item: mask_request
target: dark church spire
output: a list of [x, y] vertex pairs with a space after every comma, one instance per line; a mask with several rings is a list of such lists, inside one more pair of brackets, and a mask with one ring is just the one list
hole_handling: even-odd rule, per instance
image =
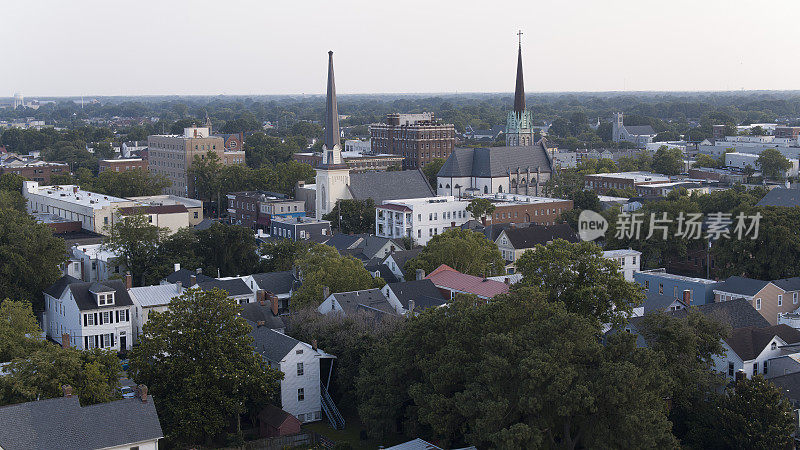
[[328, 150], [332, 150], [335, 146], [340, 145], [340, 134], [337, 103], [334, 77], [333, 60], [333, 51], [328, 51], [329, 61], [327, 84], [326, 108], [325, 117], [324, 144]]
[[524, 83], [522, 63], [521, 44], [521, 37], [522, 33], [520, 29], [518, 33], [519, 39], [518, 61], [516, 77], [516, 82], [514, 102], [514, 110], [517, 115], [521, 116], [525, 109], [525, 98]]

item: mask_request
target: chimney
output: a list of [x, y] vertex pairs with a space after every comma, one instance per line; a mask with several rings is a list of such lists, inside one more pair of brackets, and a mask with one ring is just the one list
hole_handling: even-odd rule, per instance
[[77, 186], [73, 186], [73, 193], [77, 194], [78, 192], [79, 187]]
[[191, 287], [197, 284], [197, 279], [196, 275], [192, 274], [189, 278], [189, 287]]
[[127, 289], [131, 289], [132, 287], [132, 276], [130, 272], [128, 270], [125, 275], [125, 284]]
[[182, 289], [182, 283], [181, 281], [177, 281], [176, 284], [176, 291], [177, 293], [181, 293]]
[[61, 344], [63, 348], [69, 348], [70, 346], [70, 337], [69, 333], [62, 333], [61, 340]]
[[202, 268], [197, 268], [196, 270], [196, 274], [202, 274]]
[[266, 301], [265, 296], [266, 292], [262, 289], [258, 289], [256, 292], [256, 298], [258, 303], [262, 306], [266, 306]]
[[316, 351], [318, 350], [317, 340], [315, 339], [313, 339], [311, 343], [312, 347], [313, 350]]
[[515, 229], [516, 228], [516, 224], [514, 222], [510, 222], [512, 223], [509, 223], [509, 227], [512, 229]]
[[330, 290], [328, 286], [323, 286], [323, 299], [327, 299], [330, 295]]
[[66, 384], [61, 386], [62, 390], [63, 396], [68, 398], [71, 397], [72, 397], [73, 387], [72, 389], [71, 385]]
[[426, 274], [425, 273], [424, 269], [416, 269], [416, 280], [420, 280], [424, 279]]
[[136, 388], [136, 393], [142, 403], [146, 403], [147, 401], [148, 394], [148, 390], [147, 386], [143, 384], [139, 384]]
[[180, 270], [181, 268], [180, 263], [175, 263], [174, 266], [174, 271], [176, 272]]
[[409, 300], [408, 307], [409, 313], [413, 313], [413, 312], [415, 308], [415, 304], [414, 300]]
[[277, 296], [271, 293], [270, 294], [271, 306], [272, 312], [274, 316], [278, 316], [279, 314], [279, 300]]
[[683, 301], [686, 306], [690, 306], [691, 298], [691, 291], [689, 290], [684, 290], [683, 293]]
[[261, 320], [259, 321], [257, 321], [257, 327], [260, 327], [265, 326], [265, 321]]

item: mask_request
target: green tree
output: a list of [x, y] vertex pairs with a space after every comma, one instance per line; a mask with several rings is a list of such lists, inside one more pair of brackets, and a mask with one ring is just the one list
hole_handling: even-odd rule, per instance
[[676, 175], [683, 172], [683, 154], [681, 150], [677, 148], [669, 148], [665, 146], [661, 146], [655, 153], [652, 164], [652, 169], [654, 172], [666, 175]]
[[148, 285], [157, 284], [164, 278], [173, 272], [175, 264], [180, 264], [181, 267], [192, 270], [203, 267], [204, 260], [197, 254], [198, 248], [198, 239], [193, 229], [184, 228], [171, 235], [165, 237], [158, 246], [156, 254], [156, 262], [148, 268], [145, 273], [145, 283]]
[[517, 262], [517, 269], [524, 276], [516, 288], [527, 286], [541, 288], [549, 302], [559, 302], [565, 304], [568, 311], [580, 314], [603, 323], [620, 323], [632, 313], [632, 309], [644, 300], [644, 295], [639, 284], [626, 281], [618, 269], [617, 263], [603, 257], [601, 249], [592, 242], [570, 243], [560, 238], [546, 245], [538, 245], [534, 248], [523, 253]]
[[750, 379], [744, 378], [731, 387], [719, 403], [718, 434], [727, 448], [768, 449], [790, 448], [793, 442], [792, 434], [796, 432], [796, 421], [792, 405], [774, 384], [759, 375]]
[[340, 233], [354, 233], [358, 234], [363, 233], [375, 233], [375, 204], [373, 199], [368, 198], [363, 200], [351, 199], [346, 199], [338, 200], [335, 206], [327, 215], [323, 216], [323, 220], [329, 220], [334, 227], [338, 229]]
[[379, 278], [373, 279], [369, 272], [365, 269], [362, 262], [351, 256], [342, 256], [332, 247], [320, 244], [313, 244], [307, 252], [296, 261], [302, 281], [302, 286], [293, 293], [291, 300], [291, 309], [301, 309], [308, 306], [316, 307], [324, 300], [323, 295], [324, 287], [328, 287], [330, 293], [344, 292], [381, 287], [385, 283]]
[[123, 172], [107, 171], [102, 172], [94, 179], [90, 181], [91, 185], [87, 186], [81, 185], [84, 189], [91, 189], [96, 192], [119, 197], [128, 197], [149, 196], [161, 194], [164, 188], [170, 186], [170, 181], [162, 174], [154, 174], [138, 169]]
[[297, 259], [306, 253], [308, 248], [308, 244], [302, 241], [296, 241], [289, 239], [280, 239], [276, 241], [267, 242], [262, 244], [259, 252], [262, 256], [261, 270], [264, 272], [286, 271], [292, 269]]
[[476, 198], [471, 200], [467, 207], [466, 206], [466, 211], [470, 212], [475, 219], [481, 220], [485, 224], [485, 216], [491, 216], [496, 208], [494, 204], [490, 201], [484, 198]]
[[141, 214], [130, 215], [118, 219], [106, 228], [107, 237], [103, 244], [104, 248], [116, 254], [118, 259], [125, 265], [138, 285], [144, 285], [147, 271], [157, 264], [159, 246], [166, 237], [168, 230], [149, 223], [149, 215]]
[[116, 355], [110, 351], [97, 349], [85, 351], [48, 344], [29, 354], [12, 360], [5, 368], [8, 374], [0, 378], [0, 405], [12, 404], [62, 396], [62, 386], [67, 385], [72, 386], [84, 406], [90, 404], [106, 402], [120, 398], [119, 383], [120, 362]]
[[60, 266], [65, 260], [66, 248], [63, 240], [53, 236], [51, 228], [44, 224], [37, 224], [27, 212], [3, 207], [0, 211], [0, 256], [3, 262], [0, 266], [0, 299], [9, 298], [30, 301], [36, 311], [43, 310], [42, 292], [54, 282], [61, 274]]
[[221, 276], [234, 276], [251, 274], [256, 270], [259, 261], [257, 252], [258, 246], [255, 236], [249, 228], [236, 225], [229, 225], [215, 222], [210, 228], [196, 232], [198, 242], [196, 254], [202, 259], [205, 273], [214, 274], [219, 272]]
[[719, 161], [710, 156], [706, 154], [698, 154], [695, 159], [693, 166], [694, 167], [716, 168], [720, 167]]
[[422, 170], [426, 177], [431, 187], [436, 191], [438, 183], [437, 179], [437, 175], [446, 161], [442, 158], [434, 158], [429, 162], [425, 164]]
[[250, 167], [257, 168], [265, 164], [272, 165], [290, 160], [294, 152], [302, 150], [295, 139], [289, 139], [283, 140], [279, 138], [265, 135], [264, 133], [254, 133], [246, 138], [244, 145], [247, 163]]
[[406, 279], [415, 279], [415, 273], [417, 269], [422, 269], [429, 274], [443, 263], [460, 272], [476, 276], [490, 276], [504, 273], [505, 264], [495, 243], [485, 238], [484, 234], [469, 230], [451, 229], [430, 239], [427, 244], [416, 258], [407, 262], [405, 267]]
[[195, 155], [194, 159], [188, 170], [188, 175], [194, 179], [194, 194], [198, 197], [210, 201], [216, 198], [218, 207], [219, 208], [222, 185], [221, 173], [223, 166], [217, 153], [209, 153], [203, 159], [200, 155]]
[[40, 338], [42, 331], [39, 326], [30, 303], [25, 301], [17, 301], [7, 299], [0, 304], [0, 363], [7, 362], [15, 358], [25, 357], [30, 353], [42, 347], [44, 340]]
[[454, 301], [448, 308], [429, 309], [384, 340], [380, 341], [363, 361], [357, 384], [360, 417], [371, 435], [379, 438], [395, 431], [398, 423], [407, 434], [440, 440], [447, 446], [475, 445], [479, 448], [646, 448], [675, 446], [662, 396], [665, 379], [659, 356], [647, 349], [637, 348], [632, 335], [618, 334], [601, 345], [598, 325], [595, 321], [567, 311], [562, 304], [545, 302], [533, 289], [523, 293], [515, 293], [478, 306], [468, 299]]
[[200, 291], [192, 289], [172, 301], [169, 310], [163, 313], [152, 313], [144, 326], [139, 345], [132, 351], [130, 372], [137, 383], [145, 384], [153, 394], [160, 421], [170, 442], [177, 444], [209, 443], [223, 431], [227, 423], [247, 413], [254, 414], [275, 398], [282, 374], [272, 368], [254, 351], [250, 325], [239, 315], [240, 307], [230, 300], [222, 290]]
[[10, 191], [14, 192], [21, 193], [25, 179], [25, 178], [20, 175], [12, 173], [5, 173], [0, 176], [0, 190], [5, 191]]
[[785, 172], [791, 168], [792, 166], [791, 162], [782, 154], [776, 149], [765, 149], [759, 156], [756, 161], [762, 172], [765, 178], [778, 179], [785, 177]]

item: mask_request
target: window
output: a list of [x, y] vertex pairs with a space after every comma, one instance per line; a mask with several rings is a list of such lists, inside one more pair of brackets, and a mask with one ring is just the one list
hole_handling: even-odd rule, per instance
[[732, 362], [728, 362], [728, 375], [732, 377], [734, 376], [734, 363]]
[[304, 401], [304, 388], [299, 388], [297, 392], [298, 400], [299, 401]]
[[649, 280], [645, 280], [645, 290], [649, 290]]
[[771, 351], [772, 350], [776, 350], [777, 346], [777, 343], [776, 342], [772, 342], [770, 346]]
[[793, 295], [793, 304], [797, 304], [798, 302], [798, 292], [794, 292]]
[[102, 313], [102, 322], [103, 324], [107, 323], [110, 323], [110, 312], [108, 311], [106, 311]]
[[296, 349], [296, 354], [303, 354], [303, 350], [302, 349], [298, 349], [297, 351]]
[[757, 375], [758, 373], [758, 363], [757, 361], [753, 363], [753, 370], [752, 374], [754, 375]]
[[663, 295], [664, 288], [663, 290], [663, 284], [661, 283], [659, 283], [659, 294], [661, 294]]
[[756, 301], [756, 310], [760, 310], [761, 308], [762, 299], [761, 298], [757, 298]]
[[778, 306], [782, 306], [782, 303], [783, 295], [779, 294], [778, 297]]
[[763, 374], [766, 375], [768, 374], [768, 369], [769, 361], [764, 361], [763, 366]]
[[297, 376], [301, 376], [304, 375], [304, 365], [302, 362], [298, 362], [300, 363], [297, 363]]

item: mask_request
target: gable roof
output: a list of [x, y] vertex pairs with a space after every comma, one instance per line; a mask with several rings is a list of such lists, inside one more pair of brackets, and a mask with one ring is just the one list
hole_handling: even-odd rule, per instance
[[77, 396], [56, 398], [17, 404], [0, 407], [0, 447], [7, 450], [30, 449], [68, 450], [83, 448], [103, 448], [123, 446], [162, 438], [163, 434], [152, 398], [148, 397], [148, 402], [143, 402], [137, 398], [120, 400], [81, 407]]
[[719, 291], [737, 294], [745, 296], [753, 296], [765, 287], [770, 282], [768, 281], [757, 280], [738, 276], [731, 276], [723, 282], [719, 284], [715, 287], [714, 291]]
[[397, 298], [405, 309], [408, 309], [410, 300], [413, 300], [415, 304], [415, 309], [423, 310], [432, 307], [437, 307], [446, 304], [446, 301], [439, 290], [430, 279], [424, 279], [422, 280], [415, 280], [403, 282], [390, 283], [387, 285]]
[[491, 298], [497, 295], [503, 294], [509, 292], [509, 287], [505, 283], [474, 276], [462, 273], [444, 264], [442, 264], [425, 278], [431, 280], [435, 286], [476, 295], [482, 298]]
[[82, 282], [83, 281], [69, 275], [65, 275], [60, 278], [53, 284], [43, 291], [52, 297], [56, 298], [60, 298], [66, 288], [69, 284]]
[[260, 327], [254, 322], [247, 320], [252, 327], [250, 335], [254, 340], [255, 351], [260, 354], [267, 360], [275, 363], [279, 362], [294, 348], [302, 342], [265, 326]]
[[261, 422], [275, 428], [280, 428], [282, 424], [288, 421], [297, 423], [297, 427], [301, 425], [300, 421], [296, 417], [273, 405], [269, 404], [260, 411], [258, 417]]
[[81, 282], [69, 284], [68, 286], [77, 305], [80, 310], [93, 310], [123, 306], [129, 306], [133, 305], [125, 284], [122, 280], [107, 280], [102, 284], [114, 291], [114, 304], [110, 305], [98, 306], [94, 297], [90, 291], [90, 287], [96, 283], [85, 282]]
[[223, 290], [227, 292], [229, 296], [249, 295], [254, 293], [253, 292], [242, 279], [238, 278], [226, 279], [221, 280], [212, 278], [212, 279], [200, 282], [198, 282], [198, 288], [204, 291], [215, 289], [215, 288]]
[[397, 251], [387, 256], [383, 259], [384, 264], [388, 258], [391, 257], [402, 273], [406, 262], [417, 257], [422, 250], [422, 247], [419, 247], [408, 250], [403, 250]]
[[509, 172], [514, 172], [518, 169], [522, 172], [529, 170], [533, 172], [550, 173], [552, 169], [551, 163], [543, 140], [541, 140], [535, 144], [530, 146], [475, 148], [454, 149], [438, 173], [436, 177], [500, 177], [507, 176]]
[[738, 356], [744, 361], [755, 359], [766, 347], [775, 336], [779, 337], [788, 344], [794, 344], [800, 342], [800, 331], [797, 330], [785, 324], [781, 324], [772, 326], [759, 328], [755, 327], [749, 327], [736, 329], [732, 331], [730, 336], [724, 340]]
[[170, 283], [174, 283], [181, 282], [184, 287], [191, 287], [192, 285], [190, 279], [193, 274], [196, 278], [197, 282], [212, 280], [213, 278], [203, 274], [195, 271], [190, 270], [186, 269], [181, 269], [174, 272], [167, 276], [165, 280]]
[[646, 297], [642, 305], [644, 309], [645, 314], [655, 311], [665, 311], [674, 301], [679, 300], [672, 296], [659, 294], [655, 292], [649, 292], [646, 293]]
[[800, 372], [796, 372], [769, 378], [769, 381], [775, 384], [779, 388], [780, 392], [787, 396], [791, 400], [796, 400], [800, 399]]
[[288, 294], [293, 291], [298, 283], [292, 271], [279, 271], [281, 272], [261, 273], [251, 275], [253, 279], [260, 289], [271, 292], [277, 295], [282, 294]]
[[796, 291], [800, 290], [800, 277], [789, 278], [776, 280], [773, 280], [772, 283], [780, 288], [785, 291]]
[[161, 306], [170, 304], [173, 299], [182, 295], [183, 288], [179, 289], [177, 284], [162, 284], [149, 286], [134, 287], [129, 290], [130, 297], [137, 302], [140, 306], [144, 307]]
[[337, 293], [332, 294], [347, 316], [353, 314], [361, 310], [396, 315], [396, 312], [380, 289], [375, 288], [365, 290]]
[[502, 231], [508, 238], [512, 246], [516, 249], [524, 249], [531, 248], [539, 244], [544, 245], [557, 239], [563, 239], [569, 242], [575, 243], [581, 241], [568, 224], [544, 225], [531, 224], [529, 227], [519, 228], [509, 228]]
[[418, 170], [413, 170], [378, 172], [369, 172], [351, 173], [349, 190], [353, 198], [358, 200], [372, 198], [377, 206], [386, 200], [409, 199], [431, 197], [435, 195], [422, 171]]
[[793, 189], [782, 188], [778, 187], [771, 190], [755, 205], [758, 206], [794, 207], [800, 206], [800, 189], [795, 188]]
[[273, 329], [285, 329], [285, 324], [282, 318], [273, 314], [270, 302], [262, 306], [259, 302], [253, 302], [242, 305], [241, 316], [250, 322], [257, 323], [260, 321], [264, 321], [266, 327]]
[[771, 325], [747, 300], [741, 298], [722, 302], [718, 302], [695, 306], [691, 306], [685, 309], [676, 311], [672, 313], [675, 317], [682, 317], [688, 314], [689, 308], [695, 308], [706, 316], [717, 320], [728, 325], [733, 329], [748, 327], [767, 327]]
[[624, 125], [625, 129], [632, 135], [653, 135], [658, 134], [654, 130], [651, 125]]

